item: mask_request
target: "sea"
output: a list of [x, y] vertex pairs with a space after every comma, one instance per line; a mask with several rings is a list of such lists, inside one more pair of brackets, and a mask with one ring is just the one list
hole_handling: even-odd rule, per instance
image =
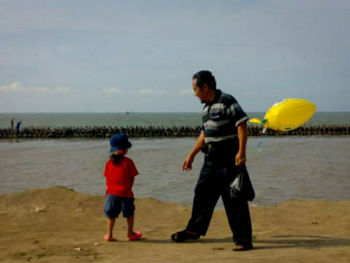
[[[334, 200], [350, 200], [350, 136], [313, 136], [249, 137], [247, 148], [247, 167], [256, 192], [256, 197], [251, 206], [268, 206], [275, 205], [287, 200], [313, 200], [317, 199]], [[105, 189], [103, 174], [104, 165], [109, 156], [109, 143], [106, 139], [3, 139], [0, 142], [0, 194], [23, 191], [28, 189], [61, 186], [71, 188], [79, 192], [97, 195], [104, 195]], [[201, 152], [196, 156], [192, 170], [188, 172], [181, 171], [182, 162], [195, 142], [195, 138], [139, 138], [132, 140], [133, 145], [128, 154], [134, 161], [140, 173], [136, 178], [133, 190], [136, 198], [150, 197], [165, 201], [191, 206], [195, 187], [204, 157]], [[161, 126], [169, 127], [187, 125], [199, 125], [201, 113], [59, 113], [13, 114], [3, 113], [0, 117], [0, 128], [8, 128], [11, 117], [23, 121], [23, 127], [38, 126], [48, 127], [87, 126]], [[317, 125], [350, 124], [350, 113], [332, 113], [316, 113], [309, 125]], [[250, 117], [263, 117], [263, 113], [249, 113]], [[222, 201], [219, 200], [217, 207], [223, 209]]]
[[[190, 113], [186, 112], [182, 113], [140, 113], [127, 112], [123, 113], [0, 113], [0, 129], [10, 127], [10, 121], [14, 118], [14, 124], [22, 120], [21, 127], [74, 127], [97, 126], [119, 126], [126, 127], [137, 126], [141, 127], [156, 126], [154, 127], [195, 126], [201, 124], [201, 112], [194, 112]], [[341, 125], [350, 123], [350, 112], [316, 112], [314, 115], [305, 125]], [[248, 116], [251, 118], [258, 118], [263, 119], [265, 113], [261, 112], [247, 112]]]

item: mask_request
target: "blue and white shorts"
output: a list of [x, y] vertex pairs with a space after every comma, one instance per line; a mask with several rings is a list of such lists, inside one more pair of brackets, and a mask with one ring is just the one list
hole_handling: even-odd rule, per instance
[[135, 211], [134, 198], [125, 198], [116, 196], [109, 194], [108, 193], [105, 199], [104, 210], [104, 212], [105, 216], [111, 218], [117, 218], [122, 210], [123, 213], [123, 217], [127, 218], [133, 216]]

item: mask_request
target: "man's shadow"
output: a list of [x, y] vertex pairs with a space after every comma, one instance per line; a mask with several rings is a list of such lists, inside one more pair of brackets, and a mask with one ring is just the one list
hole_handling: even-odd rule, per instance
[[171, 240], [170, 234], [168, 239], [154, 239], [146, 237], [142, 237], [140, 241], [141, 242], [145, 243], [162, 244], [186, 244], [205, 243], [232, 243], [232, 237], [222, 238], [223, 239], [205, 238], [201, 238], [198, 240], [188, 240], [185, 242], [176, 243], [175, 241]]
[[[253, 241], [254, 249], [273, 249], [296, 248], [307, 248], [311, 249], [329, 247], [346, 246], [350, 246], [350, 239], [329, 237], [325, 236], [307, 235], [276, 235], [271, 238], [257, 239], [253, 237]], [[198, 240], [194, 241], [187, 241], [180, 244], [210, 243], [225, 243], [232, 244], [233, 242], [232, 237], [228, 237], [226, 238], [202, 238]], [[142, 238], [141, 242], [145, 243], [168, 244], [175, 244], [175, 242], [171, 240], [169, 235], [169, 239], [156, 239]]]
[[262, 239], [256, 240], [252, 243], [256, 244], [255, 249], [272, 249], [293, 248], [307, 248], [311, 249], [329, 247], [346, 246], [350, 246], [350, 239], [330, 237], [325, 236], [307, 235], [276, 235], [271, 239]]

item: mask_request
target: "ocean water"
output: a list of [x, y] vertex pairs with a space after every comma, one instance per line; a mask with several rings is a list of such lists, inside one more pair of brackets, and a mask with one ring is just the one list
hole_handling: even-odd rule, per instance
[[[28, 127], [32, 126], [39, 127], [71, 127], [94, 126], [121, 126], [125, 127], [130, 126], [158, 126], [162, 127], [183, 126], [192, 126], [201, 124], [201, 112], [196, 113], [132, 113], [128, 114], [124, 113], [0, 113], [0, 128], [6, 128], [10, 127], [10, 122], [12, 118], [15, 118], [15, 125], [17, 121], [22, 121], [22, 127]], [[336, 124], [350, 124], [350, 112], [316, 112], [309, 122], [304, 125]], [[256, 117], [263, 119], [264, 113], [262, 112], [248, 112], [248, 114], [251, 118]]]
[[[256, 193], [256, 198], [252, 204], [260, 206], [274, 205], [289, 199], [315, 199], [342, 200], [350, 198], [350, 136], [334, 136], [330, 137], [314, 136], [291, 136], [287, 137], [270, 137], [264, 138], [261, 151], [256, 151], [256, 146], [261, 137], [250, 137], [247, 145], [248, 159], [247, 165]], [[57, 185], [68, 187], [80, 192], [103, 195], [105, 190], [103, 171], [105, 162], [108, 158], [108, 140], [100, 139], [76, 139], [44, 140], [0, 140], [0, 193], [16, 192], [34, 188], [44, 188]], [[136, 197], [153, 197], [163, 201], [174, 202], [190, 206], [192, 202], [194, 189], [203, 160], [203, 154], [198, 154], [193, 165], [193, 170], [187, 173], [181, 171], [182, 162], [195, 142], [195, 138], [167, 138], [163, 139], [132, 139], [133, 147], [128, 154], [135, 162], [140, 174], [135, 180], [134, 191]], [[217, 205], [222, 208], [222, 202]]]

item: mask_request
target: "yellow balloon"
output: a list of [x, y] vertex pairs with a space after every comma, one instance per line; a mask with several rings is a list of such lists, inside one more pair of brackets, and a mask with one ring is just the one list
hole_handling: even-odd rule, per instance
[[256, 118], [253, 118], [249, 120], [249, 122], [254, 123], [261, 124], [262, 123], [260, 119]]
[[293, 98], [289, 98], [274, 104], [266, 113], [262, 122], [258, 119], [254, 118], [249, 122], [256, 123], [263, 123], [265, 128], [269, 128], [274, 130], [283, 131], [289, 131], [297, 128], [302, 125], [310, 119], [313, 115], [316, 109], [316, 105], [306, 100], [302, 99]]

